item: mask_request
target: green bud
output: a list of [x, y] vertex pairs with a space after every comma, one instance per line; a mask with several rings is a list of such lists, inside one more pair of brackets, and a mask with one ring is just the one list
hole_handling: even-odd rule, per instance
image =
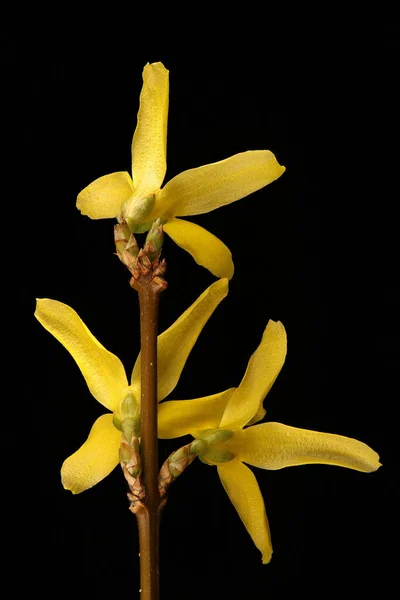
[[144, 249], [146, 251], [150, 261], [154, 261], [157, 257], [162, 248], [164, 237], [162, 225], [160, 219], [156, 219], [152, 225], [150, 230], [147, 235], [145, 244]]

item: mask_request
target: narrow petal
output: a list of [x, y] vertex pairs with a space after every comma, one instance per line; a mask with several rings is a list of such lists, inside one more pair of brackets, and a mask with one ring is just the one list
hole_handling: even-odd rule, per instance
[[286, 169], [277, 162], [273, 153], [267, 150], [258, 150], [240, 153], [221, 161], [185, 171], [181, 173], [168, 182], [164, 188], [157, 194], [156, 205], [164, 207], [167, 216], [185, 216], [206, 213], [245, 197], [272, 182], [281, 176]]
[[177, 244], [190, 253], [197, 263], [206, 268], [217, 277], [224, 277], [231, 279], [234, 272], [234, 267], [231, 252], [224, 243], [215, 236], [203, 228], [196, 224], [183, 220], [174, 218], [163, 225], [164, 230]]
[[195, 438], [198, 431], [213, 428], [217, 428], [227, 403], [229, 399], [235, 390], [235, 388], [231, 388], [223, 392], [208, 396], [191, 400], [169, 401], [160, 404], [158, 411], [158, 436], [163, 439], [167, 439], [179, 437], [188, 434], [192, 434]]
[[145, 65], [143, 72], [143, 85], [140, 97], [140, 105], [137, 120], [137, 124], [132, 143], [132, 171], [136, 197], [144, 197], [153, 193], [161, 187], [166, 171], [166, 153], [169, 85], [169, 71], [159, 62]]
[[115, 410], [119, 405], [128, 386], [126, 375], [122, 363], [116, 356], [105, 349], [92, 334], [74, 310], [66, 304], [50, 299], [37, 299], [36, 317], [46, 330], [50, 332], [70, 353], [80, 369], [93, 396], [102, 404], [111, 410]]
[[242, 521], [256, 546], [262, 554], [262, 562], [265, 564], [270, 562], [272, 555], [272, 547], [269, 526], [265, 509], [263, 498], [256, 479], [251, 470], [242, 463], [237, 461], [232, 462], [217, 467], [220, 478], [225, 490], [236, 509]]
[[[161, 401], [175, 388], [190, 352], [202, 330], [215, 309], [228, 293], [228, 279], [222, 279], [215, 282], [201, 294], [197, 300], [164, 332], [158, 338], [158, 397]], [[140, 353], [132, 372], [132, 387], [138, 391], [140, 379]]]
[[235, 449], [241, 460], [257, 467], [274, 470], [290, 466], [309, 464], [323, 464], [340, 466], [364, 472], [372, 472], [381, 467], [378, 454], [367, 445], [355, 439], [339, 435], [306, 430], [272, 422], [252, 426], [235, 435], [234, 441]]
[[122, 203], [130, 198], [133, 194], [133, 186], [131, 176], [126, 172], [118, 172], [99, 177], [80, 192], [77, 198], [77, 207], [83, 215], [86, 215], [93, 219], [115, 218], [120, 212]]
[[113, 414], [105, 414], [98, 418], [95, 422], [86, 441], [75, 453], [65, 460], [62, 466], [61, 473], [62, 483], [65, 489], [71, 490], [73, 494], [78, 494], [92, 487], [106, 477], [117, 465], [119, 461], [119, 449], [121, 437], [121, 433], [113, 426]]
[[281, 322], [275, 322], [270, 320], [264, 332], [260, 345], [251, 357], [248, 364], [246, 372], [237, 390], [228, 403], [221, 421], [221, 427], [232, 429], [239, 429], [252, 420], [256, 413], [260, 412], [260, 404], [268, 393], [277, 377], [284, 363], [287, 349], [287, 341], [285, 329]]

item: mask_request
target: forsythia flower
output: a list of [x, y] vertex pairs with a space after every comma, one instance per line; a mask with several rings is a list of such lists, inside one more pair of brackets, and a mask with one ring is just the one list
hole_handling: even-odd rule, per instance
[[[105, 349], [92, 334], [72, 308], [58, 301], [47, 299], [38, 299], [35, 315], [39, 321], [70, 353], [79, 367], [94, 398], [112, 412], [101, 416], [96, 420], [85, 443], [63, 463], [61, 473], [63, 486], [76, 494], [90, 488], [107, 476], [119, 464], [119, 449], [121, 438], [121, 431], [117, 427], [123, 420], [127, 406], [130, 417], [138, 418], [140, 411], [140, 353], [135, 363], [129, 385], [122, 362], [116, 356]], [[224, 278], [217, 281], [204, 291], [194, 303], [164, 332], [158, 336], [158, 397], [161, 401], [175, 388], [190, 351], [212, 313], [228, 292], [228, 280]]]
[[164, 402], [159, 408], [159, 438], [178, 437], [190, 433], [195, 439], [191, 446], [191, 452], [197, 454], [202, 461], [211, 465], [216, 465], [221, 482], [255, 544], [262, 554], [262, 563], [268, 563], [273, 555], [268, 522], [262, 496], [254, 474], [244, 463], [261, 468], [274, 470], [290, 466], [317, 463], [340, 466], [371, 473], [380, 467], [379, 456], [367, 445], [357, 440], [343, 436], [300, 429], [272, 422], [245, 427], [262, 419], [265, 413], [262, 401], [271, 388], [284, 363], [287, 345], [285, 329], [280, 322], [269, 321], [260, 344], [250, 359], [245, 375], [237, 389], [232, 388], [221, 394], [193, 400]]
[[218, 162], [185, 171], [173, 178], [161, 189], [166, 171], [166, 151], [169, 83], [168, 72], [161, 62], [145, 65], [143, 72], [143, 82], [136, 128], [132, 144], [132, 177], [126, 172], [117, 172], [100, 177], [80, 192], [77, 199], [77, 207], [83, 214], [95, 219], [124, 217], [133, 233], [148, 231], [155, 218], [161, 218], [164, 230], [176, 243], [190, 253], [196, 261], [218, 277], [232, 278], [234, 268], [230, 251], [217, 237], [198, 225], [175, 217], [194, 215], [208, 212], [240, 199], [260, 189], [280, 177], [286, 169], [277, 162], [273, 153], [266, 150], [247, 151]]

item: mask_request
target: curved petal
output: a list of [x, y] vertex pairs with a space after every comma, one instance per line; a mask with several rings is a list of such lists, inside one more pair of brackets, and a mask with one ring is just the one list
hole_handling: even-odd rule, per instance
[[196, 224], [183, 220], [174, 218], [163, 225], [164, 230], [177, 244], [190, 253], [197, 263], [206, 268], [217, 277], [224, 277], [231, 279], [234, 272], [234, 267], [231, 252], [224, 243], [215, 236], [203, 228]]
[[121, 433], [113, 426], [113, 414], [105, 414], [98, 418], [95, 422], [86, 441], [75, 453], [65, 460], [62, 466], [61, 473], [62, 483], [65, 489], [72, 491], [73, 494], [78, 494], [92, 487], [103, 479], [116, 467], [119, 462], [119, 449], [121, 437]]
[[190, 433], [194, 438], [198, 432], [205, 429], [217, 428], [226, 405], [229, 399], [235, 390], [235, 388], [231, 388], [223, 392], [208, 396], [191, 400], [172, 401], [168, 401], [159, 405], [158, 414], [158, 437], [162, 439], [176, 438]]
[[132, 143], [132, 172], [135, 190], [135, 197], [145, 197], [159, 189], [165, 176], [166, 168], [166, 153], [169, 85], [169, 72], [161, 62], [145, 65], [143, 72], [143, 85], [140, 97], [140, 105], [137, 118], [137, 124]]
[[[222, 279], [215, 282], [204, 291], [199, 297], [168, 329], [158, 336], [158, 397], [161, 401], [175, 388], [190, 352], [202, 330], [215, 309], [228, 293], [228, 279]], [[139, 392], [140, 372], [140, 353], [132, 372], [132, 386], [136, 394]]]
[[239, 429], [249, 422], [259, 410], [263, 398], [267, 395], [278, 375], [284, 363], [287, 349], [287, 341], [285, 329], [281, 322], [275, 322], [270, 320], [264, 332], [260, 345], [250, 358], [246, 372], [237, 390], [228, 403], [221, 421], [221, 426], [230, 429]]
[[92, 334], [74, 310], [66, 304], [50, 299], [37, 299], [37, 305], [35, 316], [47, 331], [51, 333], [71, 354], [80, 369], [93, 396], [102, 404], [111, 410], [115, 410], [123, 398], [128, 385], [124, 368], [121, 362], [116, 356], [105, 349]]
[[256, 546], [262, 554], [262, 562], [265, 564], [270, 562], [272, 555], [272, 547], [269, 527], [263, 498], [256, 479], [252, 471], [241, 462], [234, 461], [217, 467], [220, 478], [224, 488], [237, 511], [242, 521]]
[[256, 467], [274, 470], [290, 466], [309, 464], [324, 464], [340, 466], [364, 472], [372, 472], [381, 467], [378, 454], [367, 445], [355, 439], [339, 435], [306, 430], [272, 422], [252, 426], [235, 435], [232, 444], [240, 459]]
[[86, 215], [93, 219], [115, 218], [120, 212], [122, 203], [130, 198], [133, 194], [133, 186], [131, 176], [126, 172], [118, 172], [99, 177], [80, 192], [77, 198], [77, 207], [83, 215]]
[[277, 161], [273, 153], [267, 150], [258, 150], [240, 153], [221, 161], [185, 171], [175, 177], [157, 194], [156, 203], [159, 207], [163, 207], [166, 212], [167, 216], [185, 216], [206, 213], [245, 197], [272, 182], [281, 176], [285, 170]]

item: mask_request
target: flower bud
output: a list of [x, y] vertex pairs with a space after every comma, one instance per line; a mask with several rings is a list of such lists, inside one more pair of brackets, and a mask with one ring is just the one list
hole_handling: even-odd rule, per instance
[[161, 251], [163, 243], [164, 237], [163, 229], [161, 219], [157, 218], [153, 223], [150, 230], [147, 235], [145, 244], [144, 249], [151, 262], [155, 260]]
[[128, 268], [133, 268], [136, 263], [136, 259], [139, 249], [136, 239], [130, 232], [129, 228], [125, 220], [123, 220], [114, 227], [114, 239], [118, 257]]

